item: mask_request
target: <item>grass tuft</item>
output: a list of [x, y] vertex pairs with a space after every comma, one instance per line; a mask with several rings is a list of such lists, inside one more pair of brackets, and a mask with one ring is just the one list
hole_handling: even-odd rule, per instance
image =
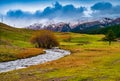
[[39, 55], [44, 53], [43, 49], [41, 48], [28, 48], [24, 49], [23, 47], [23, 50], [15, 56], [17, 56], [17, 58], [25, 58], [34, 56]]

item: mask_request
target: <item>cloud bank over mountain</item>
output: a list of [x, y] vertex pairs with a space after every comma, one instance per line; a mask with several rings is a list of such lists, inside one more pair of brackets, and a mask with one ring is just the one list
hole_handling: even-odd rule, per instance
[[21, 10], [9, 10], [6, 15], [7, 17], [12, 18], [31, 18], [29, 17], [34, 18], [39, 18], [37, 19], [42, 18], [52, 19], [61, 17], [64, 18], [76, 18], [76, 17], [84, 15], [83, 12], [87, 9], [84, 7], [80, 7], [76, 8], [71, 4], [63, 6], [59, 3], [57, 1], [51, 8], [50, 6], [46, 7], [43, 11], [38, 10], [34, 13], [33, 14], [29, 12], [25, 12]]
[[[55, 3], [51, 5], [53, 6], [47, 6], [42, 10], [36, 10], [35, 12], [25, 11], [21, 9], [17, 9], [13, 10], [11, 9], [4, 14], [5, 23], [11, 24], [14, 25], [13, 23], [15, 23], [16, 26], [22, 26], [20, 27], [26, 26], [30, 24], [36, 23], [38, 22], [42, 23], [46, 23], [50, 21], [55, 22], [73, 22], [79, 20], [92, 18], [105, 17], [113, 17], [120, 16], [120, 5], [113, 5], [112, 3], [108, 2], [97, 2], [94, 4], [87, 6], [82, 6], [80, 5], [77, 7], [71, 3], [67, 4], [64, 5], [58, 2], [55, 2]], [[0, 14], [2, 14], [1, 12]]]

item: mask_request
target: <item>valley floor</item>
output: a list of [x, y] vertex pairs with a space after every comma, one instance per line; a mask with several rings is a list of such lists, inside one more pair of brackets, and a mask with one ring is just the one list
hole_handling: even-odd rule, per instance
[[[90, 35], [84, 34], [66, 33], [56, 33], [56, 37], [57, 35], [59, 42], [60, 40], [60, 48], [66, 49], [71, 51], [71, 55], [67, 56], [64, 57], [58, 60], [53, 61], [38, 65], [32, 66], [29, 67], [24, 69], [16, 70], [10, 72], [4, 73], [0, 73], [0, 81], [120, 81], [120, 42], [113, 42], [111, 46], [108, 45], [108, 42], [102, 41], [100, 40], [105, 36], [103, 35]], [[71, 41], [66, 41], [66, 37], [69, 36], [71, 36]]]

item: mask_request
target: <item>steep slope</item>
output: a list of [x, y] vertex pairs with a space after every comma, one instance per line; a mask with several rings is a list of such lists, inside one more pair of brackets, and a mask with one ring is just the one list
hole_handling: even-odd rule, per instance
[[[119, 17], [114, 19], [109, 18], [105, 18], [98, 20], [91, 21], [82, 23], [79, 23], [75, 25], [73, 27], [69, 27], [72, 29], [68, 31], [79, 33], [88, 33], [88, 34], [96, 30], [103, 28], [105, 28], [109, 26], [113, 26], [120, 25], [120, 18]], [[95, 33], [96, 33], [96, 32], [95, 31]]]
[[27, 41], [27, 38], [30, 37], [31, 34], [33, 30], [25, 29], [19, 28], [15, 28], [2, 23], [0, 23], [0, 35], [1, 39], [7, 39], [16, 40], [20, 40], [24, 41], [22, 40]]
[[[75, 27], [70, 31], [80, 33], [96, 33], [96, 30], [98, 30], [102, 28], [105, 28], [109, 26], [119, 25], [120, 23], [120, 18], [113, 19], [107, 18], [102, 18], [104, 19], [100, 20], [88, 22], [81, 24], [76, 25], [76, 27]], [[93, 31], [94, 31], [95, 32], [93, 32]]]
[[76, 25], [76, 27], [75, 27], [70, 31], [74, 32], [81, 33], [86, 33], [90, 31], [101, 27], [103, 25], [98, 21], [91, 21], [93, 22], [88, 22], [81, 24]]

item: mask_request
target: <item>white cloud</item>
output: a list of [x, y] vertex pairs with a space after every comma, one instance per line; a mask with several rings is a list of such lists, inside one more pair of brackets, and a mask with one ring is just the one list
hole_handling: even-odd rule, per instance
[[31, 4], [33, 5], [27, 4], [28, 5], [18, 4], [11, 4], [9, 5], [5, 5], [0, 7], [0, 11], [1, 9], [0, 13], [2, 14], [6, 14], [7, 11], [12, 10], [18, 10], [19, 9], [23, 11], [28, 11], [32, 13], [33, 13], [37, 10], [41, 10], [39, 11], [45, 10], [43, 9], [47, 6], [43, 4], [37, 4], [35, 5]]
[[85, 12], [84, 10], [84, 16], [87, 17], [93, 17], [91, 15], [93, 12], [89, 6]]

